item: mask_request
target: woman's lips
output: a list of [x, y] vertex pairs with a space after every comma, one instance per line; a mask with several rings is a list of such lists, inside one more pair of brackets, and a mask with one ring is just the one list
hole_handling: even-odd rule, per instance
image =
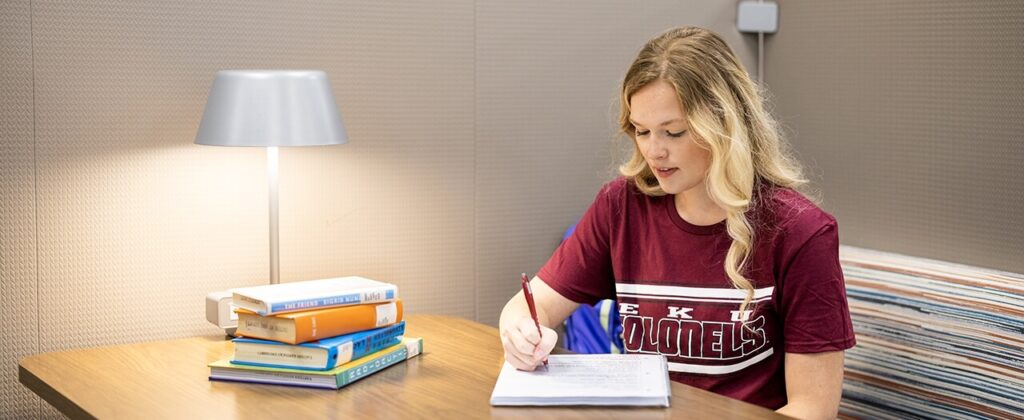
[[678, 169], [679, 168], [655, 168], [655, 173], [660, 177], [666, 177], [670, 176], [675, 173]]

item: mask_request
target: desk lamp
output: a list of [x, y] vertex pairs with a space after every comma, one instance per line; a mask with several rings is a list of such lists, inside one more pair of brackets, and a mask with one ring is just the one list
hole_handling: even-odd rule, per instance
[[307, 70], [224, 70], [217, 73], [210, 91], [195, 142], [201, 145], [267, 147], [267, 171], [269, 187], [269, 214], [270, 284], [280, 284], [278, 226], [278, 146], [319, 146], [345, 144], [348, 139], [327, 76], [323, 71]]

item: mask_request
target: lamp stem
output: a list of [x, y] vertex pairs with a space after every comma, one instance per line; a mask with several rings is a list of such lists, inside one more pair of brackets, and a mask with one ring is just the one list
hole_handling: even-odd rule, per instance
[[270, 284], [280, 284], [279, 256], [279, 227], [278, 222], [279, 218], [278, 199], [278, 150], [277, 146], [267, 147], [267, 164], [269, 199], [269, 236], [270, 258]]

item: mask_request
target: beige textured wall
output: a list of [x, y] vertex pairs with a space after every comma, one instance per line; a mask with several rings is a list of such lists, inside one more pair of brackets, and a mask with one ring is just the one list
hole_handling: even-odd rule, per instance
[[39, 352], [39, 329], [37, 303], [39, 290], [36, 259], [35, 169], [34, 165], [32, 47], [29, 0], [0, 2], [0, 107], [0, 320], [4, 330], [0, 337], [0, 418], [20, 418], [31, 417], [38, 413], [38, 399], [30, 391], [16, 383], [17, 359]]
[[1020, 171], [1024, 150], [1024, 2], [1009, 0], [964, 1], [942, 0], [887, 1], [883, 0], [847, 1], [784, 0], [780, 2], [780, 31], [768, 38], [766, 48], [766, 81], [776, 96], [777, 113], [793, 132], [794, 142], [804, 161], [810, 164], [825, 199], [825, 206], [839, 218], [842, 243], [1024, 273], [1024, 179]]
[[16, 360], [28, 354], [78, 347], [217, 333], [204, 319], [203, 299], [206, 292], [266, 282], [268, 262], [265, 157], [263, 150], [192, 145], [214, 71], [227, 68], [313, 68], [328, 71], [351, 138], [349, 145], [327, 148], [281, 150], [281, 265], [283, 282], [357, 273], [398, 284], [410, 312], [451, 314], [493, 323], [502, 304], [516, 289], [516, 273], [536, 270], [549, 256], [565, 227], [587, 207], [599, 185], [610, 176], [614, 86], [643, 40], [670, 26], [699, 23], [723, 33], [747, 63], [753, 63], [752, 41], [735, 32], [733, 2], [653, 1], [638, 7], [611, 0], [560, 2], [395, 1], [294, 2], [262, 1], [113, 2], [85, 0], [72, 2], [10, 1], [0, 2], [0, 195], [0, 286], [5, 332], [0, 349], [0, 417], [59, 416], [16, 382]]

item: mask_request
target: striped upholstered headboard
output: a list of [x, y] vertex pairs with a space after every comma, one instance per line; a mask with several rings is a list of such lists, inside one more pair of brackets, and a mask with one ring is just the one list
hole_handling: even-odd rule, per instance
[[844, 246], [839, 250], [858, 345], [846, 352], [845, 375], [840, 417], [879, 418], [1024, 418], [1024, 276], [991, 270]]

